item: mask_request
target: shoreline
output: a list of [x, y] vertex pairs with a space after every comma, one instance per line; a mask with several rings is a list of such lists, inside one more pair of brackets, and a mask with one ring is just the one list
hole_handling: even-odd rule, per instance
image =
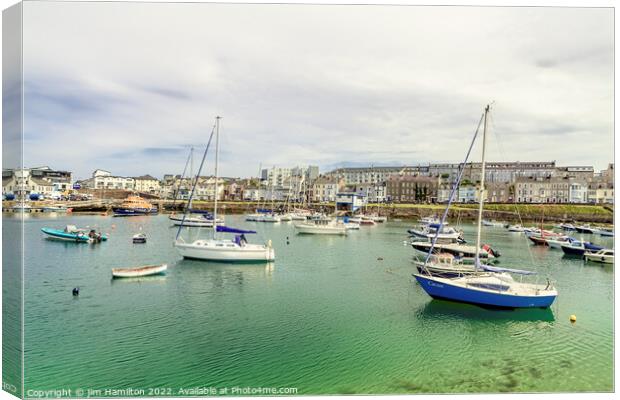
[[[544, 222], [574, 222], [608, 224], [613, 224], [613, 205], [554, 204], [490, 203], [485, 205], [483, 212], [483, 218], [503, 222]], [[441, 215], [447, 207], [443, 204], [399, 204], [371, 204], [366, 209], [366, 213], [386, 216], [390, 219], [415, 220], [426, 216]], [[448, 218], [467, 221], [477, 219], [478, 207], [474, 204], [463, 204], [457, 203], [452, 205], [448, 213]], [[218, 202], [222, 214], [241, 214], [253, 212], [258, 206], [266, 207], [258, 202], [225, 202]], [[82, 208], [78, 205], [73, 205], [73, 213], [82, 215], [103, 214], [112, 215], [110, 206], [87, 207]], [[333, 204], [309, 204], [306, 208], [317, 211], [333, 212]], [[206, 210], [213, 209], [213, 202], [205, 201], [196, 201], [193, 205], [195, 209]], [[162, 203], [161, 213], [168, 214], [181, 211], [182, 203], [178, 203], [174, 210]], [[19, 212], [11, 209], [12, 204], [5, 202], [7, 207], [3, 207], [3, 213], [12, 214]], [[44, 205], [43, 201], [38, 205], [33, 201], [33, 208]], [[284, 207], [284, 204], [274, 204], [272, 208]], [[43, 214], [39, 209], [31, 213]]]

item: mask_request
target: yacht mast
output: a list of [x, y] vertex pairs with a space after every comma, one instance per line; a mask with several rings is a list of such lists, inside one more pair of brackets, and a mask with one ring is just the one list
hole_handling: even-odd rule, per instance
[[488, 104], [485, 109], [484, 118], [483, 137], [482, 154], [481, 177], [479, 195], [480, 199], [479, 200], [478, 219], [477, 224], [476, 252], [475, 263], [475, 268], [479, 268], [479, 254], [481, 246], [481, 225], [484, 199], [485, 195], [485, 159], [486, 141], [486, 137], [488, 122], [488, 115], [490, 107]]
[[218, 194], [218, 172], [219, 150], [219, 125], [221, 117], [217, 115], [216, 120], [216, 141], [215, 164], [215, 183], [214, 204], [213, 227], [213, 239], [217, 238], [216, 237], [217, 229], [217, 216]]

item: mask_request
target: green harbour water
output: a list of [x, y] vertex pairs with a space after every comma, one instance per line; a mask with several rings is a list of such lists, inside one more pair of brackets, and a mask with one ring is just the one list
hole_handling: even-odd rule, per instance
[[[172, 244], [176, 232], [165, 215], [123, 218], [89, 215], [28, 216], [24, 223], [25, 259], [25, 390], [81, 389], [170, 389], [169, 395], [178, 396], [178, 389], [252, 387], [297, 388], [297, 394], [364, 394], [613, 391], [613, 266], [587, 263], [580, 259], [566, 258], [561, 251], [531, 246], [523, 234], [510, 233], [499, 227], [484, 227], [483, 240], [501, 251], [500, 266], [538, 270], [543, 277], [550, 274], [560, 294], [551, 309], [500, 311], [432, 299], [412, 280], [414, 250], [404, 243], [413, 221], [389, 222], [353, 231], [346, 237], [296, 235], [292, 223], [267, 224], [244, 221], [242, 216], [226, 216], [227, 225], [258, 230], [249, 241], [272, 240], [277, 260], [269, 264], [223, 264], [180, 259]], [[45, 240], [41, 227], [63, 228], [67, 224], [98, 227], [111, 238], [98, 246]], [[111, 280], [111, 268], [163, 263], [169, 263], [167, 276], [138, 280]], [[614, 239], [584, 234], [584, 238], [611, 248]], [[147, 244], [133, 244], [130, 237], [141, 229], [149, 236]], [[463, 225], [468, 241], [474, 242], [475, 226]], [[3, 224], [17, 224], [19, 220], [5, 215]], [[78, 298], [71, 295], [73, 286], [81, 288]], [[571, 314], [578, 316], [575, 325], [568, 322]], [[10, 245], [11, 237], [5, 237], [5, 246]]]

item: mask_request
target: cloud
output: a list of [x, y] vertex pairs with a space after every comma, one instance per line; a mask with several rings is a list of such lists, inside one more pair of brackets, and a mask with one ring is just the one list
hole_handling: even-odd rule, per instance
[[221, 171], [224, 175], [245, 176], [256, 174], [258, 166], [312, 164], [326, 167], [344, 162], [417, 164], [432, 161], [461, 162], [485, 104], [494, 99], [493, 139], [501, 139], [502, 152], [488, 156], [500, 160], [556, 160], [561, 164], [584, 164], [604, 168], [613, 158], [613, 9], [458, 7], [336, 6], [180, 3], [87, 3], [25, 2], [24, 72], [26, 81], [26, 164], [45, 164], [74, 171], [84, 177], [97, 167], [125, 175], [181, 173], [190, 145], [204, 149], [216, 115], [222, 115]]

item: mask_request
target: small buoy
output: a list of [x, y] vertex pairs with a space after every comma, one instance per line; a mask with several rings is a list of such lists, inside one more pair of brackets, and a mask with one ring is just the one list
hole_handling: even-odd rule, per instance
[[575, 316], [574, 314], [570, 316], [570, 321], [574, 323], [575, 321], [576, 323], [576, 314]]
[[72, 292], [73, 296], [78, 296], [79, 294], [79, 288], [77, 287], [75, 288], [73, 288]]

